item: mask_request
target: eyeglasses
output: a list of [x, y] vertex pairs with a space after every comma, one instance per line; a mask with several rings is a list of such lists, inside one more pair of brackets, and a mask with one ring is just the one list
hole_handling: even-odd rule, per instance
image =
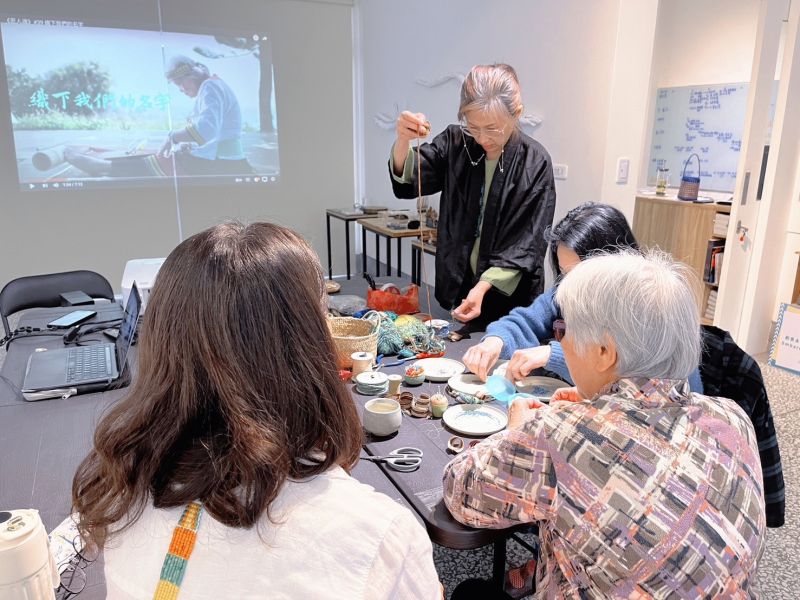
[[501, 141], [505, 136], [505, 128], [500, 129], [490, 128], [483, 128], [470, 125], [466, 120], [462, 120], [460, 123], [461, 130], [464, 135], [471, 138], [483, 137], [495, 141]]
[[565, 336], [566, 330], [566, 325], [564, 319], [556, 319], [553, 323], [553, 336], [556, 341], [561, 342]]
[[68, 600], [73, 597], [82, 592], [86, 585], [87, 579], [85, 569], [98, 558], [99, 551], [92, 545], [84, 545], [82, 540], [78, 534], [72, 542], [76, 554], [67, 561], [58, 565], [58, 570], [60, 574], [60, 585], [56, 592], [56, 596], [57, 600]]

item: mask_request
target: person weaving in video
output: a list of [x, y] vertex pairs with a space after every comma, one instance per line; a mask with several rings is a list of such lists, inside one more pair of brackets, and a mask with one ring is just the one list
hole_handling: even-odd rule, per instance
[[171, 57], [165, 74], [168, 80], [176, 85], [183, 94], [195, 99], [193, 110], [188, 117], [186, 127], [171, 131], [157, 153], [150, 152], [114, 158], [106, 158], [95, 155], [83, 148], [69, 147], [64, 151], [64, 160], [93, 176], [130, 177], [188, 175], [232, 175], [249, 174], [254, 172], [244, 156], [241, 140], [242, 121], [239, 103], [231, 88], [219, 77], [211, 74], [205, 65], [185, 56]]

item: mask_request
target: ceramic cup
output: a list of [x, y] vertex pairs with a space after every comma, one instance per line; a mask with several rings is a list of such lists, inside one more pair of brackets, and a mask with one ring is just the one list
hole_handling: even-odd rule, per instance
[[392, 374], [388, 376], [389, 387], [388, 390], [388, 395], [392, 396], [398, 394], [400, 385], [403, 379], [403, 376], [398, 374]]
[[402, 413], [398, 402], [389, 398], [377, 398], [367, 402], [364, 407], [363, 420], [364, 428], [370, 433], [377, 436], [388, 436], [398, 431], [402, 422]]

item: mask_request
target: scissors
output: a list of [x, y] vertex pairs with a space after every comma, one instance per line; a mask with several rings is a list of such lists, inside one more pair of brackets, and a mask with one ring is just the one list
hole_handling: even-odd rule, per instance
[[360, 457], [361, 459], [376, 462], [386, 463], [391, 468], [397, 471], [406, 472], [414, 471], [421, 465], [423, 453], [419, 448], [411, 447], [403, 447], [393, 450], [389, 455], [379, 456], [372, 456]]

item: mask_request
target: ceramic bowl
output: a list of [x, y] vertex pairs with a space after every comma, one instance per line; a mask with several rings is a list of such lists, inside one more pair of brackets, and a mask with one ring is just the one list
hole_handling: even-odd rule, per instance
[[390, 435], [398, 431], [402, 423], [402, 413], [398, 402], [389, 398], [377, 398], [367, 402], [364, 407], [363, 418], [363, 424], [365, 429], [373, 435], [382, 437]]

